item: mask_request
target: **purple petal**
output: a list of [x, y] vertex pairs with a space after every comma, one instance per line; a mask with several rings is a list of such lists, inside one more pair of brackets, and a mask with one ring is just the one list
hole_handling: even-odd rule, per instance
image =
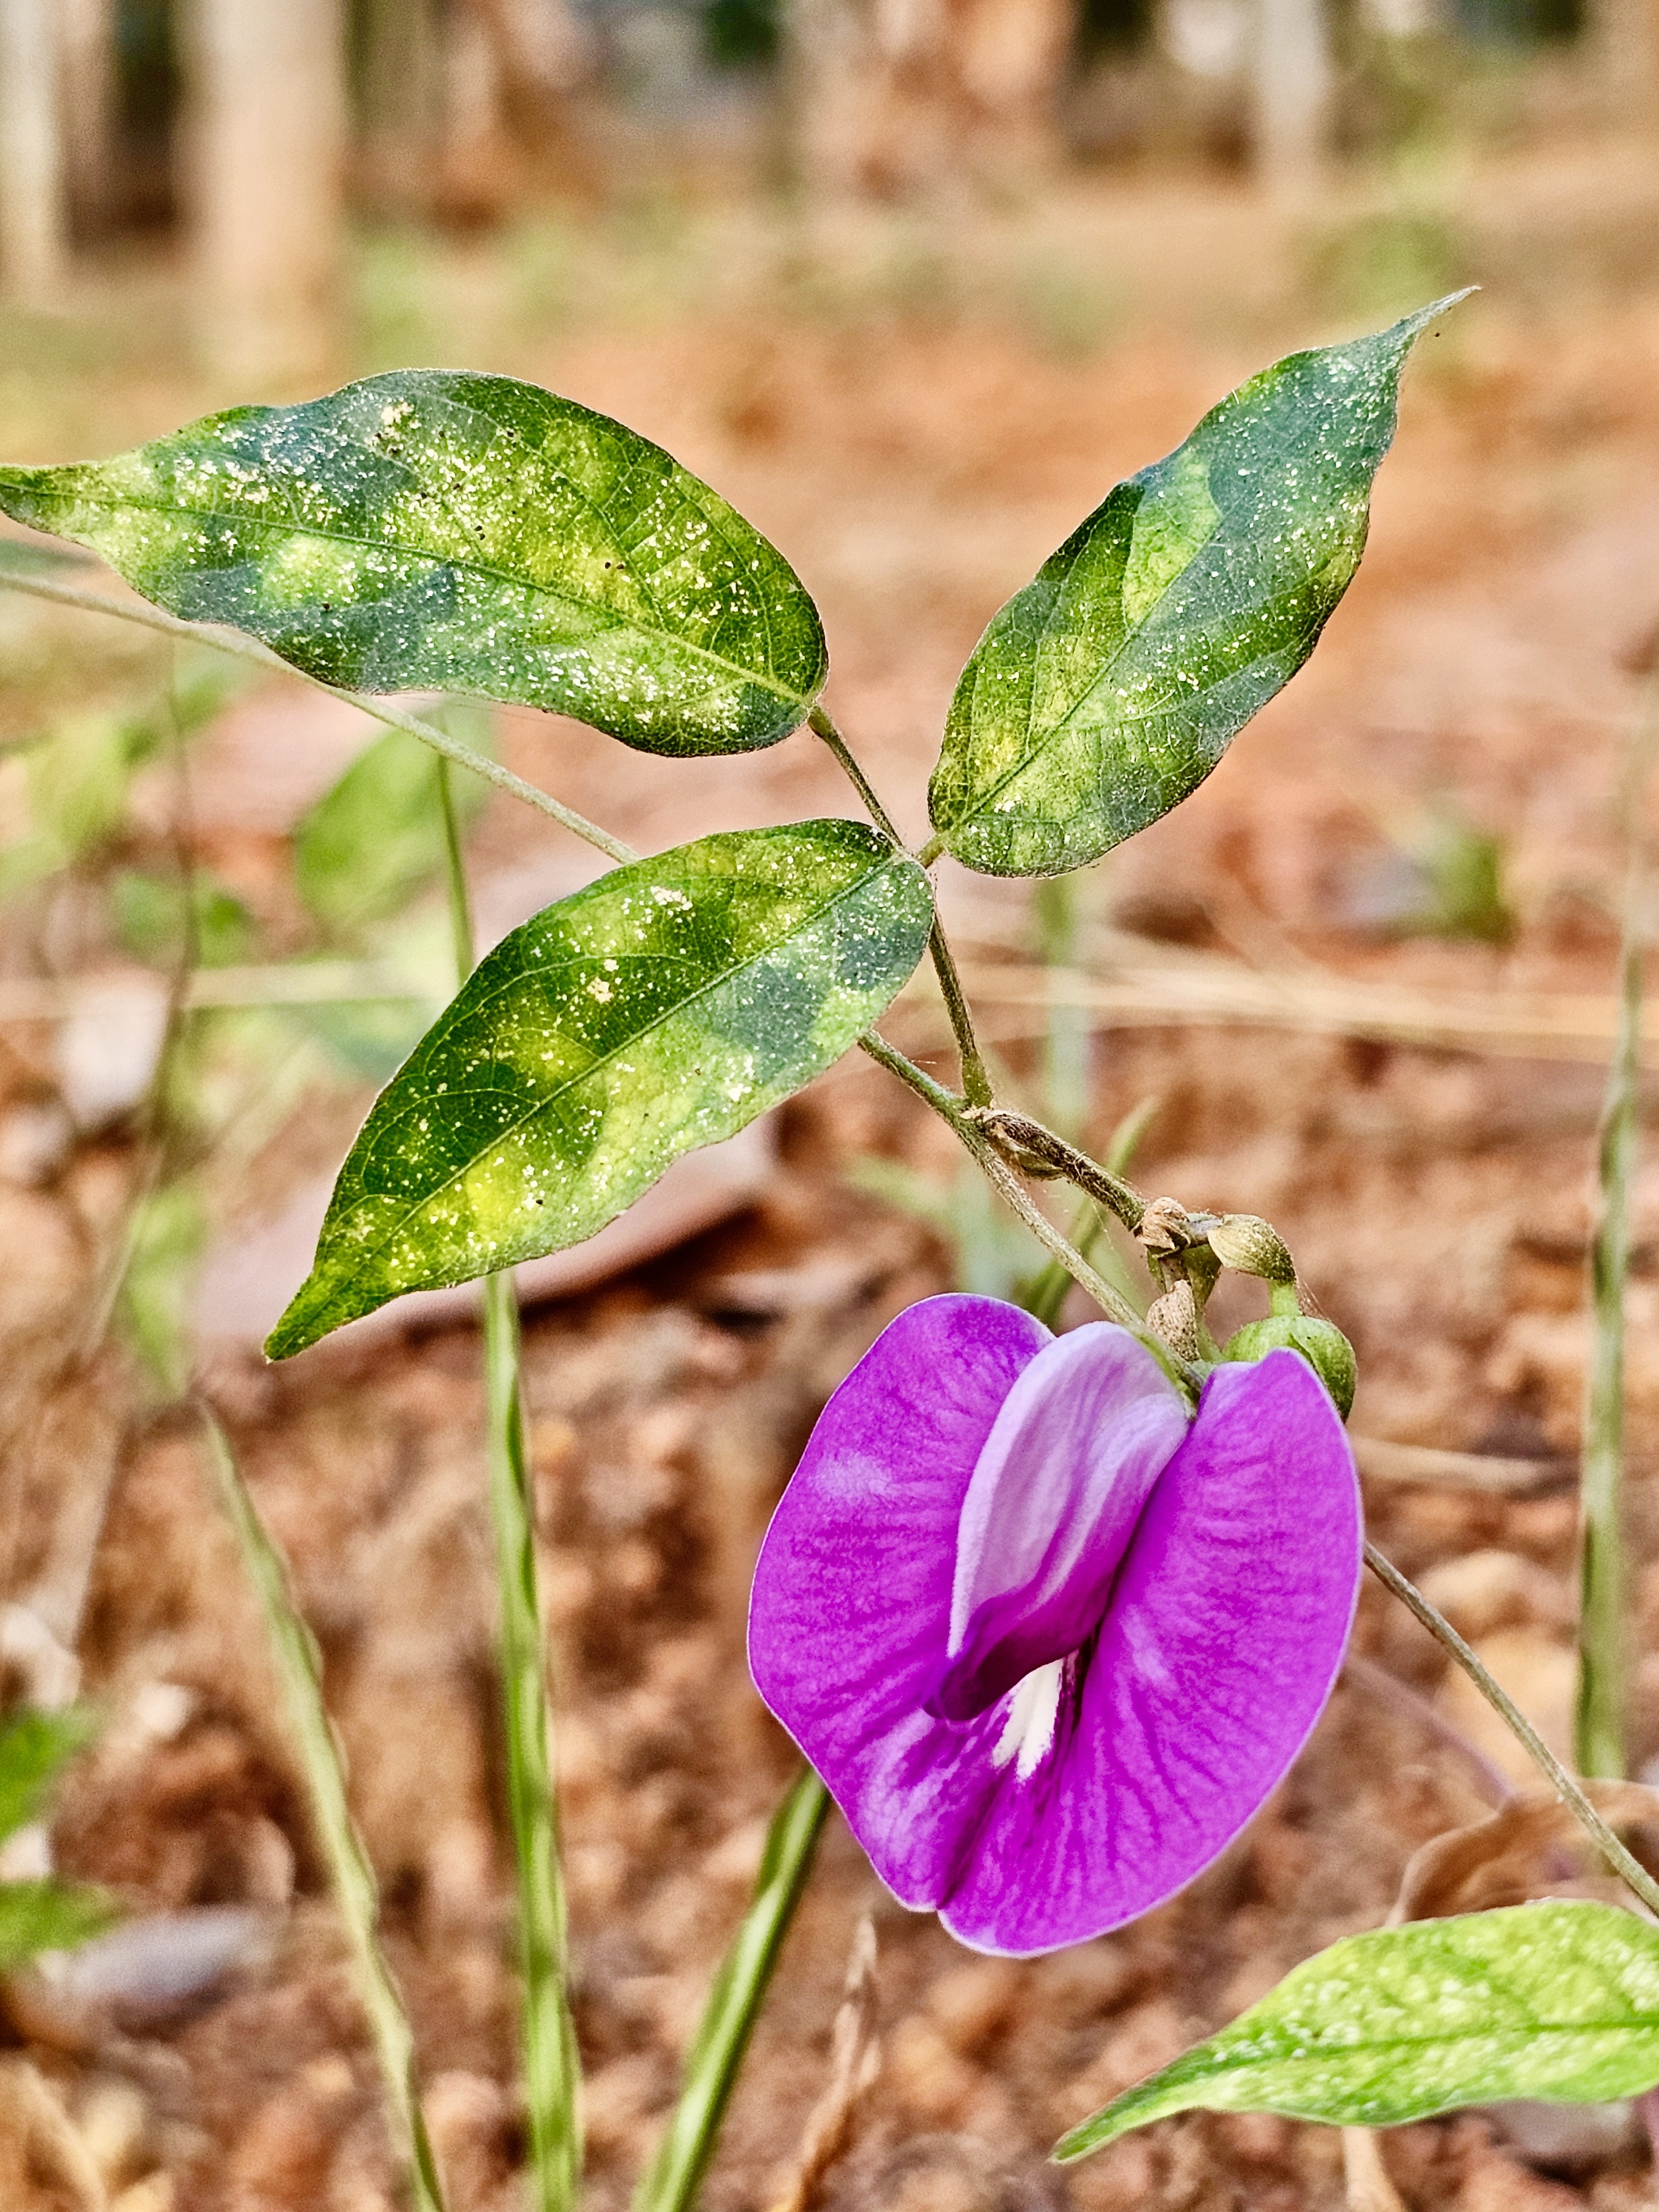
[[1207, 1379], [1196, 1422], [1155, 1486], [1136, 1528], [1100, 1633], [1066, 1665], [1050, 1745], [1022, 1780], [1025, 1755], [998, 1770], [994, 1799], [977, 1818], [941, 1917], [960, 1940], [982, 1949], [1026, 1954], [1086, 1940], [1142, 1914], [1194, 1879], [1252, 1818], [1292, 1763], [1322, 1709], [1340, 1664], [1358, 1593], [1364, 1534], [1352, 1454], [1330, 1398], [1296, 1354], [1277, 1350], [1256, 1365], [1223, 1365]]
[[995, 1702], [1032, 1670], [1078, 1648], [1101, 1621], [1110, 1585], [1151, 1487], [1188, 1432], [1187, 1407], [1152, 1354], [1123, 1328], [1104, 1322], [1085, 1326], [1046, 1346], [1021, 1373], [1005, 1401], [974, 1470], [960, 1517], [946, 1667], [929, 1708], [951, 1721], [968, 1720]]
[[749, 1626], [751, 1672], [763, 1697], [820, 1772], [881, 1876], [904, 1904], [933, 1908], [951, 1892], [980, 1815], [1000, 1783], [989, 1755], [1003, 1725], [998, 1714], [964, 1729], [932, 1718], [924, 1709], [946, 1652], [957, 1522], [977, 1458], [1018, 1375], [1053, 1339], [1043, 1327], [1017, 1307], [960, 1294], [927, 1299], [893, 1322], [829, 1401], [769, 1527], [756, 1571]]

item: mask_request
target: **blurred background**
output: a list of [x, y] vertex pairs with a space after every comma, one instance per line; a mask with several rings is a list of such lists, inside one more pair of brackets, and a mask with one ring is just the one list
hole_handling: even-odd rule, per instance
[[[955, 680], [985, 622], [1104, 495], [1264, 363], [1478, 283], [1414, 351], [1364, 566], [1311, 661], [1187, 805], [1090, 872], [1036, 888], [939, 870], [941, 900], [1006, 1090], [1099, 1151], [1139, 1112], [1138, 1178], [1194, 1203], [1269, 1214], [1361, 1359], [1354, 1424], [1372, 1527], [1566, 1751], [1589, 1198], [1625, 880], [1620, 767], [1659, 662], [1659, 0], [0, 0], [0, 459], [105, 456], [218, 407], [301, 398], [359, 374], [428, 363], [523, 375], [623, 418], [716, 485], [793, 561], [825, 615], [831, 708], [911, 836]], [[459, 2208], [508, 2212], [521, 2160], [476, 1337], [466, 1297], [386, 1316], [272, 1370], [257, 1346], [304, 1270], [331, 1178], [372, 1097], [451, 988], [430, 757], [336, 699], [125, 623], [0, 587], [0, 1705], [93, 1696], [107, 1726], [64, 1784], [51, 1848], [64, 1872], [107, 1884], [143, 1929], [113, 1984], [0, 1988], [0, 2201], [35, 2212], [386, 2212], [392, 2199], [374, 2081], [255, 1622], [180, 1394], [213, 1395], [314, 1626]], [[921, 1109], [856, 1054], [778, 1116], [675, 1169], [614, 1240], [527, 1282], [526, 1358], [597, 2212], [624, 2203], [793, 1757], [748, 1684], [743, 1607], [758, 1534], [823, 1399], [894, 1311], [951, 1282], [1007, 1295], [1038, 1258]], [[1455, 1763], [1363, 1682], [1343, 1688], [1296, 1778], [1224, 1863], [1139, 1929], [1050, 1962], [969, 1960], [932, 1925], [884, 1907], [851, 1840], [834, 1828], [706, 2199], [719, 2212], [786, 2201], [858, 1912], [878, 1911], [884, 2068], [829, 2206], [931, 2212], [1313, 2212], [1338, 2200], [1332, 2135], [1192, 2117], [1059, 2178], [1043, 2161], [1054, 2135], [1335, 1936], [1382, 1919], [1410, 1849], [1472, 1809]], [[557, 717], [440, 702], [453, 729], [641, 848], [854, 805], [809, 733], [754, 756], [656, 762]], [[1636, 1766], [1659, 1761], [1659, 1169], [1638, 1181], [1629, 1358]], [[1648, 2175], [1633, 2136], [1585, 2150], [1600, 2195], [1565, 2194], [1474, 2118], [1390, 2138], [1420, 2212], [1636, 2205]], [[482, 786], [468, 796], [468, 854], [483, 942], [594, 874], [599, 856]], [[1502, 1760], [1509, 1753], [1410, 1622], [1365, 1603], [1359, 1648]], [[101, 2175], [78, 2195], [33, 2191], [16, 2114], [44, 2080]], [[0, 582], [120, 591], [3, 528]], [[945, 1073], [949, 1038], [924, 977], [883, 1026]]]

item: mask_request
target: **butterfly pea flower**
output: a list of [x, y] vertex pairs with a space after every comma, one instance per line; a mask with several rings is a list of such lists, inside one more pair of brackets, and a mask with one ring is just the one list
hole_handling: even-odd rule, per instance
[[1144, 1913], [1193, 1880], [1251, 1820], [1289, 1768], [1320, 1715], [1340, 1668], [1357, 1599], [1364, 1537], [1352, 1456], [1332, 1401], [1303, 1359], [1285, 1349], [1208, 1375], [1195, 1417], [1152, 1354], [1127, 1329], [1098, 1322], [1056, 1338], [1023, 1310], [986, 1297], [951, 1294], [913, 1305], [890, 1325], [830, 1399], [769, 1526], [755, 1575], [750, 1625], [750, 1667], [763, 1698], [818, 1771], [881, 1877], [904, 1905], [934, 1911], [963, 1943], [988, 1952], [1030, 1955], [1095, 1937]]

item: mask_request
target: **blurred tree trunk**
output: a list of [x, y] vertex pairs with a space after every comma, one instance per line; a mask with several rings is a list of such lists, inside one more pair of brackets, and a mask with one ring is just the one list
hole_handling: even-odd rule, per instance
[[808, 181], [837, 195], [889, 197], [968, 182], [1014, 179], [1050, 167], [1058, 152], [1054, 106], [1075, 33], [1076, 0], [792, 0], [788, 18], [789, 45]]
[[435, 0], [361, 0], [362, 169], [365, 197], [380, 212], [404, 214], [428, 211], [432, 203], [442, 106], [442, 61], [440, 10]]
[[191, 0], [185, 53], [187, 197], [207, 346], [215, 367], [228, 378], [260, 384], [313, 379], [327, 370], [335, 350], [343, 238], [345, 134], [344, 26], [342, 0]]
[[60, 72], [54, 0], [0, 0], [0, 282], [9, 295], [29, 304], [48, 303], [64, 275], [67, 236], [60, 110]]
[[1318, 184], [1328, 148], [1333, 74], [1323, 0], [1257, 0], [1251, 64], [1251, 142], [1257, 173], [1271, 190], [1293, 198], [1304, 195]]
[[61, 32], [62, 114], [65, 142], [65, 175], [69, 207], [76, 228], [82, 233], [96, 233], [106, 226], [111, 216], [112, 149], [116, 102], [116, 53], [113, 0], [58, 0]]

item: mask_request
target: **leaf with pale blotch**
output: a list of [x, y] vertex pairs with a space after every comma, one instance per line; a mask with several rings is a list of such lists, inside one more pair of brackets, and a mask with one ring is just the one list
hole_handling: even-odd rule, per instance
[[1371, 481], [1394, 434], [1399, 375], [1412, 341], [1450, 301], [1443, 301], [1353, 343], [1292, 355], [1250, 380], [1212, 411], [1176, 453], [1121, 484], [993, 620], [959, 680], [929, 794], [931, 819], [945, 847], [973, 869], [995, 875], [1054, 875], [1088, 863], [1170, 811], [1212, 769], [1235, 734], [1303, 665], [1356, 569], [1365, 542]]
[[0, 470], [0, 508], [15, 520], [95, 550], [144, 595], [182, 617], [247, 630], [309, 675], [369, 693], [433, 688], [555, 709], [579, 717], [640, 749], [673, 755], [740, 751], [775, 743], [808, 713], [827, 671], [823, 629], [811, 599], [785, 559], [726, 503], [660, 448], [609, 417], [508, 377], [405, 369], [374, 377], [298, 406], [236, 408], [102, 463]]
[[514, 930], [480, 965], [377, 1103], [337, 1180], [313, 1269], [265, 1347], [283, 1358], [404, 1291], [461, 1282], [580, 1242], [621, 1212], [684, 1152], [727, 1137], [823, 1071], [881, 1014], [922, 957], [933, 917], [926, 874], [860, 823], [827, 820], [714, 836], [616, 870]]
[[1344, 1939], [1292, 1971], [1271, 1993], [1222, 2031], [1119, 2097], [1060, 2141], [1054, 2155], [1063, 2162], [1082, 2157], [1144, 2124], [1194, 2107], [1228, 2112], [1265, 2112], [1340, 2125], [1390, 2126], [1474, 2104], [1514, 2100], [1591, 2104], [1638, 2094], [1659, 2083], [1659, 1929], [1618, 1908], [1586, 1901], [1534, 1904], [1386, 1929]]

